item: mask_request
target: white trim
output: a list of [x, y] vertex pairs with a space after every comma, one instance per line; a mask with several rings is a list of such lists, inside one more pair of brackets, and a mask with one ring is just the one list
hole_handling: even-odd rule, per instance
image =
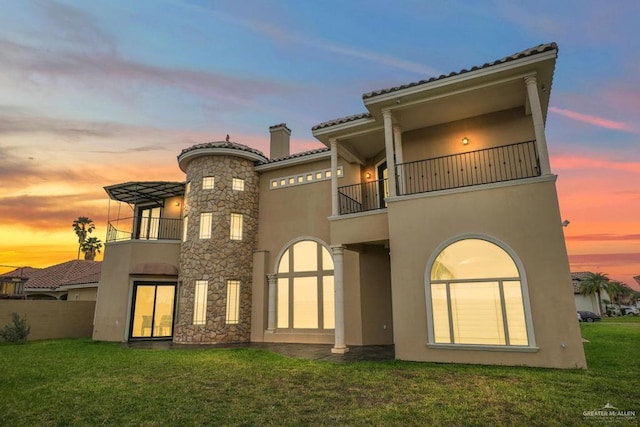
[[[333, 125], [328, 125], [325, 127], [312, 131], [313, 136], [317, 137], [326, 134], [348, 129], [352, 127], [357, 127], [366, 124], [375, 123], [376, 119], [372, 117], [367, 117], [348, 121], [346, 122]], [[335, 120], [340, 120], [339, 118]]]
[[[531, 310], [526, 272], [523, 263], [512, 248], [507, 244], [501, 240], [487, 234], [481, 233], [465, 233], [450, 238], [438, 245], [429, 258], [425, 270], [424, 278], [425, 296], [425, 305], [428, 323], [427, 327], [428, 339], [428, 346], [448, 346], [445, 348], [468, 349], [469, 344], [445, 344], [435, 343], [433, 324], [434, 326], [433, 312], [431, 304], [431, 283], [430, 274], [433, 264], [442, 251], [453, 243], [463, 240], [472, 239], [477, 239], [486, 241], [494, 244], [506, 252], [514, 262], [518, 271], [522, 294], [526, 328], [527, 328], [528, 346], [507, 346], [520, 349], [537, 348], [535, 338], [534, 327]], [[495, 347], [497, 351], [506, 346], [486, 346], [489, 347]], [[473, 348], [481, 349], [482, 346], [472, 345]]]
[[[269, 183], [269, 190], [275, 190], [295, 186], [309, 184], [318, 182], [331, 180], [331, 176], [327, 177], [326, 174], [332, 172], [331, 168], [321, 169], [322, 170], [309, 171], [302, 173], [271, 179]], [[339, 166], [337, 169], [337, 178], [344, 178], [344, 173], [343, 166]], [[316, 177], [320, 173], [320, 178]], [[311, 179], [308, 179], [310, 175]]]
[[523, 58], [513, 60], [500, 64], [496, 64], [483, 68], [465, 73], [439, 79], [429, 83], [420, 84], [408, 88], [396, 90], [385, 94], [375, 95], [365, 99], [362, 103], [366, 106], [387, 101], [394, 100], [399, 97], [416, 94], [421, 92], [455, 84], [460, 83], [482, 77], [531, 65], [551, 59], [557, 58], [557, 49], [551, 49], [553, 50]]
[[558, 175], [547, 175], [535, 177], [511, 180], [492, 183], [473, 185], [451, 189], [439, 190], [392, 197], [389, 197], [385, 200], [387, 204], [402, 201], [430, 197], [434, 197], [452, 194], [483, 190], [536, 183], [556, 181]]
[[306, 155], [302, 155], [299, 157], [295, 157], [279, 161], [276, 161], [264, 164], [259, 165], [254, 168], [257, 172], [277, 169], [301, 164], [323, 160], [330, 157], [330, 151], [323, 151], [323, 152]]
[[377, 209], [366, 211], [348, 214], [344, 214], [336, 216], [332, 216], [328, 217], [328, 221], [334, 221], [344, 219], [349, 219], [374, 215], [383, 213], [387, 214], [387, 208], [380, 208], [382, 209]]
[[486, 351], [509, 352], [524, 352], [531, 353], [539, 351], [539, 348], [534, 346], [502, 346], [498, 345], [494, 346], [486, 345], [454, 344], [442, 344], [428, 343], [425, 345], [429, 348], [437, 349], [458, 350], [471, 350]]
[[[55, 289], [58, 291], [65, 291], [77, 289], [92, 288], [98, 288], [99, 284], [99, 282], [94, 282], [90, 283], [82, 284], [66, 285], [62, 285]], [[29, 288], [32, 289], [34, 288]]]

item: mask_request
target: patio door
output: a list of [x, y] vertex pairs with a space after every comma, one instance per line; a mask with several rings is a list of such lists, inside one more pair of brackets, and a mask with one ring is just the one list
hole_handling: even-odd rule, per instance
[[139, 230], [139, 234], [138, 238], [141, 240], [157, 240], [159, 233], [159, 223], [161, 215], [161, 207], [154, 207], [140, 210]]
[[130, 335], [130, 339], [170, 339], [173, 335], [174, 306], [176, 289], [176, 283], [134, 282]]
[[385, 161], [377, 166], [378, 191], [378, 195], [379, 207], [382, 208], [386, 207], [385, 197], [386, 199], [389, 195], [388, 180], [388, 175], [387, 162]]

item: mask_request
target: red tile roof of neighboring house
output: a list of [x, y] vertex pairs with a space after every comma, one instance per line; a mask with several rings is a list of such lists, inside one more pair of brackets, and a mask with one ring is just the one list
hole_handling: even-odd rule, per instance
[[69, 285], [95, 283], [99, 282], [102, 262], [98, 261], [78, 260], [74, 260], [41, 269], [34, 269], [25, 283], [25, 288], [38, 289], [53, 289], [65, 285]]
[[633, 277], [636, 282], [640, 285], [640, 275], [636, 276]]
[[27, 279], [42, 269], [29, 267], [20, 267], [15, 270], [1, 274], [0, 273], [0, 278], [23, 278]]
[[573, 287], [574, 294], [579, 294], [580, 282], [586, 278], [589, 273], [590, 272], [572, 272], [571, 275]]

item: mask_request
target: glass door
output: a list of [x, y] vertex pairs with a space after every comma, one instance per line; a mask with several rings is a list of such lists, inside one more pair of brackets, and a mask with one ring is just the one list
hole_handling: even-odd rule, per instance
[[175, 283], [161, 284], [140, 282], [134, 284], [130, 338], [135, 339], [171, 338], [173, 334], [173, 326], [174, 304], [176, 287]]
[[144, 240], [157, 240], [159, 232], [159, 224], [161, 213], [161, 207], [155, 207], [151, 208], [142, 209], [140, 212], [139, 235], [139, 239]]
[[378, 165], [377, 169], [378, 189], [378, 193], [379, 207], [382, 208], [386, 207], [385, 197], [386, 199], [389, 195], [388, 180], [388, 174], [387, 163], [386, 161]]

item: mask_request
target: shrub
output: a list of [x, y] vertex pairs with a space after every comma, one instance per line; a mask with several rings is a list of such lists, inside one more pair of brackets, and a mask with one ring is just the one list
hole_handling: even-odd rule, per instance
[[0, 330], [0, 337], [6, 341], [12, 343], [20, 344], [21, 343], [25, 343], [30, 332], [30, 328], [27, 324], [26, 316], [21, 318], [18, 313], [14, 312], [12, 314], [12, 325], [6, 325], [3, 330]]

